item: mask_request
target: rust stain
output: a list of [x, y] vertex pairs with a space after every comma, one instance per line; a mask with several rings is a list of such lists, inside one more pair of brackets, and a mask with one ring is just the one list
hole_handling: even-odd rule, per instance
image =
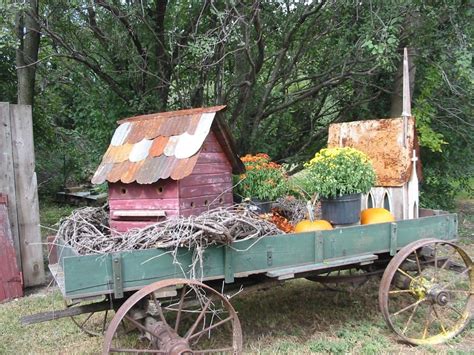
[[131, 126], [131, 129], [127, 137], [127, 138], [126, 142], [132, 144], [138, 143], [139, 142], [144, 139], [146, 134], [147, 128], [147, 122], [141, 121], [137, 121], [139, 122], [133, 122]]
[[112, 161], [113, 163], [122, 162], [128, 160], [131, 151], [132, 151], [134, 144], [129, 144], [127, 143], [121, 146], [115, 147], [114, 154]]
[[401, 186], [409, 180], [410, 176], [411, 158], [413, 149], [415, 149], [414, 139], [415, 133], [414, 118], [409, 118], [407, 122], [407, 143], [405, 148], [403, 140], [403, 118], [396, 118], [394, 119], [386, 119], [350, 122], [335, 124], [330, 125], [329, 131], [328, 142], [329, 147], [347, 146], [355, 148], [360, 150], [367, 154], [371, 160], [377, 175], [376, 186]]
[[130, 183], [136, 180], [136, 175], [140, 169], [144, 162], [144, 160], [141, 161], [132, 163], [129, 163], [129, 167], [121, 177], [121, 182], [126, 183]]
[[166, 118], [160, 117], [155, 118], [155, 119], [147, 121], [147, 128], [145, 134], [145, 138], [148, 139], [154, 139], [160, 135], [160, 128], [163, 123], [164, 123], [165, 119]]
[[132, 163], [130, 161], [126, 160], [126, 161], [119, 163], [115, 163], [111, 170], [110, 171], [107, 175], [107, 181], [114, 183], [119, 181], [121, 178], [126, 172], [130, 167]]
[[181, 159], [178, 160], [178, 162], [174, 168], [173, 172], [171, 174], [171, 178], [174, 180], [180, 180], [187, 176], [189, 176], [192, 172], [196, 164], [200, 152], [189, 158]]
[[155, 138], [149, 152], [149, 155], [153, 157], [159, 156], [163, 154], [164, 149], [168, 143], [169, 137], [160, 136], [156, 138]]
[[197, 127], [200, 121], [201, 115], [202, 115], [200, 112], [199, 114], [195, 114], [191, 116], [189, 124], [187, 131], [189, 134], [194, 135]]
[[172, 117], [190, 115], [221, 111], [226, 108], [225, 104], [220, 106], [206, 107], [173, 111], [158, 113], [143, 115], [122, 119], [117, 122], [119, 124], [126, 122], [131, 122], [147, 120], [154, 119], [158, 117], [168, 118]]
[[193, 116], [187, 115], [189, 116], [178, 116], [167, 119], [161, 126], [159, 132], [159, 136], [176, 136], [181, 134], [185, 132], [189, 125], [190, 119]]

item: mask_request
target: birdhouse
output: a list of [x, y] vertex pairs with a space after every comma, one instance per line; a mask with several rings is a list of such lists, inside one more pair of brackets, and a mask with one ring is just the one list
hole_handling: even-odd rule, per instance
[[172, 217], [197, 215], [211, 208], [232, 206], [233, 202], [232, 191], [232, 174], [241, 174], [245, 169], [236, 152], [234, 142], [222, 116], [222, 111], [226, 106], [210, 107], [144, 115], [120, 120], [107, 150], [92, 179], [93, 184], [108, 183], [109, 191], [110, 225], [112, 229], [121, 232], [134, 228], [140, 228]]
[[358, 149], [368, 155], [372, 162], [377, 178], [375, 187], [367, 194], [362, 197], [362, 209], [374, 207], [388, 208], [397, 220], [404, 219], [417, 218], [419, 205], [418, 181], [421, 174], [421, 167], [418, 157], [418, 146], [415, 131], [415, 123], [413, 117], [406, 118], [399, 118], [359, 121], [335, 124], [330, 125], [328, 139], [328, 147], [350, 147]]
[[415, 121], [411, 114], [411, 104], [409, 82], [408, 53], [405, 47], [403, 62], [403, 109], [400, 118], [350, 122], [331, 125], [329, 129], [328, 146], [333, 147], [352, 147], [360, 150], [369, 156], [374, 166], [377, 177], [376, 186], [362, 198], [362, 209], [374, 207], [380, 207], [389, 210], [397, 220], [419, 218], [419, 190], [418, 183], [421, 178], [421, 165], [418, 158], [419, 150], [415, 128]]

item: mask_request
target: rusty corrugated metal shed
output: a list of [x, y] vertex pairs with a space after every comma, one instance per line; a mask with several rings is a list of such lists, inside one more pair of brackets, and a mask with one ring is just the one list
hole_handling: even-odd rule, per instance
[[92, 183], [99, 184], [106, 181], [114, 183], [120, 181], [124, 183], [137, 182], [141, 184], [151, 184], [160, 179], [166, 179], [170, 177], [175, 180], [179, 180], [191, 174], [196, 163], [201, 147], [210, 131], [214, 132], [236, 174], [243, 172], [244, 168], [235, 151], [235, 145], [227, 127], [219, 115], [226, 106], [217, 106], [213, 107], [192, 109], [152, 114], [133, 117], [118, 121], [119, 125], [114, 134], [109, 147], [104, 155], [101, 163], [92, 179]]
[[394, 187], [401, 186], [409, 180], [411, 171], [411, 160], [413, 149], [418, 150], [415, 134], [415, 124], [414, 120], [411, 116], [407, 121], [407, 131], [405, 136], [404, 131], [404, 127], [403, 118], [386, 119], [359, 121], [334, 124], [330, 125], [328, 139], [328, 147], [353, 147], [367, 154], [371, 159], [377, 175], [376, 186]]

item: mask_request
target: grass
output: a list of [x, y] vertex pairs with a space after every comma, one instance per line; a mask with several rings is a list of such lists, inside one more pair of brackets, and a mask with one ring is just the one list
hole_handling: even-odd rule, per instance
[[[323, 286], [306, 280], [295, 280], [287, 282], [282, 286], [233, 298], [233, 305], [239, 314], [244, 334], [245, 353], [260, 354], [341, 354], [350, 353], [379, 354], [383, 353], [456, 354], [474, 353], [474, 329], [473, 325], [460, 336], [442, 345], [432, 346], [414, 347], [402, 344], [386, 325], [378, 309], [378, 280], [374, 279], [352, 293], [330, 291]], [[82, 333], [68, 318], [24, 327], [19, 324], [19, 316], [63, 308], [62, 296], [53, 286], [24, 298], [0, 305], [0, 354], [53, 353], [95, 354], [101, 351], [102, 339], [88, 336]], [[459, 220], [460, 243], [474, 256], [474, 202], [465, 200], [460, 206]], [[42, 225], [50, 225], [63, 215], [69, 213], [66, 208], [52, 207], [42, 211]]]

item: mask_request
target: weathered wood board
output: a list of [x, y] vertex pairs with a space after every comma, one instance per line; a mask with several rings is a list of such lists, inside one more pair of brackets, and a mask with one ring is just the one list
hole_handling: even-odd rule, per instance
[[9, 217], [12, 221], [12, 229], [15, 246], [21, 267], [25, 286], [34, 286], [44, 283], [45, 279], [42, 248], [41, 243], [38, 199], [34, 152], [32, 116], [31, 106], [25, 105], [10, 105], [6, 103], [0, 103], [0, 146], [2, 154], [0, 180], [0, 190], [8, 195], [9, 207], [12, 211]]
[[11, 130], [10, 107], [9, 103], [4, 102], [0, 102], [0, 185], [0, 192], [8, 196], [9, 203], [9, 207], [8, 211], [11, 231], [16, 254], [18, 267], [21, 269], [21, 258], [18, 226], [17, 203], [15, 187], [15, 176], [13, 173], [13, 160], [12, 141]]
[[13, 157], [15, 164], [15, 182], [18, 216], [18, 226], [21, 244], [22, 266], [25, 286], [33, 286], [42, 284], [45, 280], [43, 254], [41, 244], [41, 240], [37, 183], [35, 168], [35, 160], [33, 134], [32, 113], [31, 105], [11, 105], [11, 120], [13, 152]]

